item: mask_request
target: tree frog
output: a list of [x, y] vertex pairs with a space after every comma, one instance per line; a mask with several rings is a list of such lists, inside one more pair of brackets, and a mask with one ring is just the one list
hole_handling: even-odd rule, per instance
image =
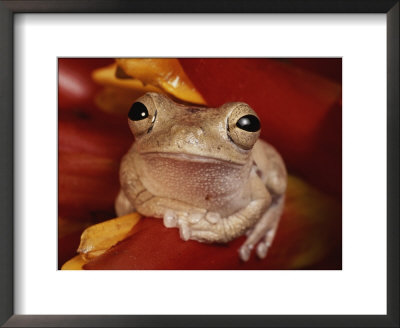
[[120, 172], [121, 189], [115, 203], [116, 211], [119, 216], [124, 215], [136, 210], [144, 216], [162, 218], [165, 227], [178, 227], [181, 239], [210, 243], [226, 243], [244, 234], [248, 237], [238, 251], [241, 259], [247, 262], [253, 249], [260, 258], [265, 257], [274, 237], [284, 205], [284, 196], [287, 184], [287, 172], [281, 156], [271, 145], [259, 139], [260, 131], [260, 121], [254, 110], [244, 102], [227, 103], [218, 108], [198, 107], [176, 103], [164, 95], [150, 92], [140, 97], [131, 107], [128, 116], [129, 127], [135, 138], [134, 143], [121, 161]]

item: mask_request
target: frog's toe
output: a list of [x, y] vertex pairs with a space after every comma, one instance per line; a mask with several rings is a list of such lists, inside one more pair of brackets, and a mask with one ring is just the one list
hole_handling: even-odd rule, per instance
[[191, 235], [191, 230], [186, 222], [181, 222], [179, 227], [180, 237], [185, 241], [189, 240], [190, 239], [192, 234]]
[[177, 226], [177, 221], [176, 214], [171, 210], [166, 210], [163, 217], [163, 222], [164, 226], [168, 228], [175, 227]]
[[257, 245], [256, 252], [259, 258], [264, 259], [266, 257], [268, 250], [269, 247], [268, 246], [265, 242], [261, 242]]
[[274, 239], [276, 233], [277, 227], [276, 225], [275, 227], [267, 232], [265, 238], [264, 237], [265, 243], [267, 246], [268, 248], [271, 245]]
[[246, 244], [248, 245], [242, 245], [239, 250], [239, 256], [241, 260], [246, 262], [247, 261], [249, 260], [252, 248], [253, 248], [252, 245]]
[[189, 222], [192, 224], [198, 223], [204, 216], [204, 214], [200, 213], [191, 213], [193, 214], [189, 214], [188, 217]]
[[206, 219], [209, 223], [214, 224], [216, 224], [221, 218], [220, 214], [216, 212], [208, 212], [206, 215]]
[[268, 250], [271, 245], [275, 235], [276, 230], [274, 229], [270, 230], [269, 230], [258, 244], [256, 250], [256, 252], [259, 258], [263, 259], [266, 257]]

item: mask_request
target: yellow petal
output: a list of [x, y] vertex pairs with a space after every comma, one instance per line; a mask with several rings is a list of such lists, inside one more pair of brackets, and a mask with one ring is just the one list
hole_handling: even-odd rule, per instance
[[84, 231], [81, 236], [81, 241], [77, 251], [82, 255], [85, 260], [95, 257], [100, 255], [120, 241], [128, 237], [133, 227], [140, 219], [140, 214], [136, 213], [132, 213], [130, 214], [113, 219], [91, 226]]
[[82, 266], [88, 262], [84, 260], [81, 255], [77, 255], [62, 265], [61, 270], [83, 270]]
[[115, 87], [118, 87], [129, 90], [133, 90], [135, 92], [139, 92], [142, 94], [148, 92], [162, 92], [162, 90], [151, 84], [145, 84], [139, 79], [132, 78], [126, 79], [120, 79], [116, 77], [117, 64], [115, 63], [103, 68], [97, 69], [92, 72], [92, 77], [94, 81], [102, 85], [111, 85]]
[[172, 95], [178, 99], [188, 102], [205, 105], [206, 103], [201, 94], [197, 91], [180, 64], [178, 59], [168, 58], [149, 59], [129, 58], [125, 59], [121, 58], [116, 60], [118, 67], [122, 70], [125, 75], [141, 80], [145, 85], [149, 84], [154, 85], [162, 89], [167, 93]]
[[[177, 100], [190, 103], [205, 105], [206, 103], [202, 96], [196, 89], [188, 77], [177, 59], [164, 58], [162, 59], [141, 59], [130, 58], [126, 59], [116, 59], [116, 63], [93, 71], [92, 76], [94, 81], [109, 88], [110, 87], [121, 90], [124, 94], [125, 99], [135, 99], [147, 92], [156, 92], [168, 94]], [[108, 92], [101, 94], [96, 101], [101, 109], [114, 112], [115, 107], [119, 111], [120, 105], [112, 105], [112, 98], [107, 98], [110, 94], [110, 88]], [[100, 104], [105, 98], [107, 103], [106, 105]], [[130, 107], [131, 102], [125, 110], [125, 115]], [[113, 98], [117, 103], [121, 103], [117, 98]]]

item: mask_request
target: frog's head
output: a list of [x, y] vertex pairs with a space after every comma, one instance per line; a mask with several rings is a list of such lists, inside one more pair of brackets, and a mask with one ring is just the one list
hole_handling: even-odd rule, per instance
[[146, 93], [133, 104], [128, 115], [129, 126], [136, 139], [134, 147], [136, 151], [143, 154], [148, 153], [160, 153], [173, 154], [196, 160], [223, 160], [231, 163], [242, 164], [246, 163], [250, 157], [251, 150], [260, 135], [260, 122], [254, 110], [247, 104], [240, 102], [227, 103], [218, 108], [206, 108], [189, 106], [176, 103], [165, 96], [157, 93]]

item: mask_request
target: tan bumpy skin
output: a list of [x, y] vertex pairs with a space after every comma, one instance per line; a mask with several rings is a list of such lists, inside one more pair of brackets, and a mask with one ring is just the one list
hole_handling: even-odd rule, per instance
[[225, 243], [246, 233], [247, 239], [239, 250], [239, 256], [244, 262], [249, 259], [252, 249], [256, 249], [257, 255], [261, 258], [265, 257], [274, 237], [284, 205], [284, 195], [287, 183], [287, 175], [283, 159], [272, 146], [258, 139], [260, 132], [260, 122], [254, 110], [245, 103], [235, 102], [225, 104], [219, 108], [194, 107], [175, 103], [166, 96], [156, 93], [147, 93], [133, 104], [128, 116], [129, 126], [135, 138], [135, 142], [122, 160], [120, 170], [121, 189], [116, 201], [116, 213], [121, 216], [136, 210], [144, 216], [162, 218], [165, 226], [179, 228], [181, 238], [185, 240], [189, 239], [210, 243]]

